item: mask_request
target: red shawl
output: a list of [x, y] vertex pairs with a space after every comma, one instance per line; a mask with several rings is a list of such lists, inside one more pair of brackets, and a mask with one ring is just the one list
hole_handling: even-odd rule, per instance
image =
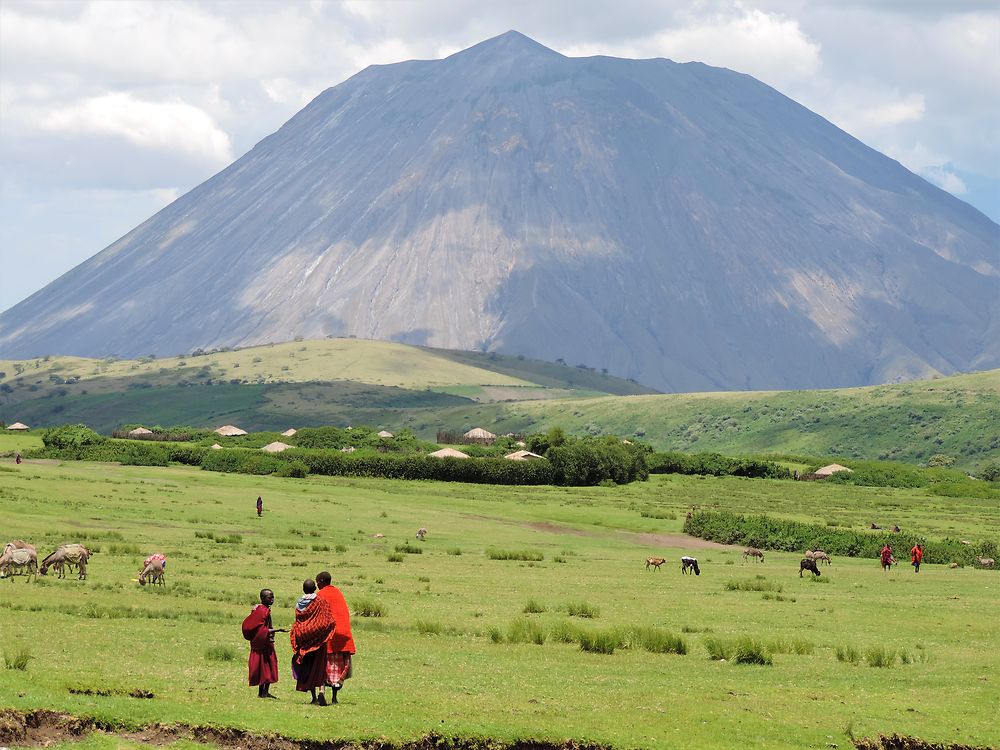
[[311, 652], [325, 647], [326, 642], [335, 627], [335, 621], [328, 603], [324, 599], [317, 597], [304, 610], [295, 612], [295, 622], [292, 627], [290, 635], [291, 645], [298, 659]]
[[250, 642], [252, 650], [262, 652], [266, 650], [269, 644], [269, 629], [271, 625], [271, 616], [270, 609], [261, 603], [256, 606], [244, 620], [242, 624], [243, 637]]

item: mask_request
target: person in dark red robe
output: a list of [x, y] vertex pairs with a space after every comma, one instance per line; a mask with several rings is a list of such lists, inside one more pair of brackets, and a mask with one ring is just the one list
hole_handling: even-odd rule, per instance
[[[308, 578], [303, 584], [304, 595], [298, 601], [295, 608], [295, 621], [291, 629], [290, 637], [293, 654], [292, 668], [296, 681], [296, 689], [303, 692], [310, 691], [312, 695], [312, 704], [327, 705], [322, 690], [326, 683], [327, 673], [326, 643], [335, 627], [335, 623], [328, 602], [316, 596], [316, 582]], [[317, 688], [321, 691], [317, 698]]]
[[357, 652], [351, 631], [348, 606], [342, 592], [332, 584], [332, 576], [328, 571], [317, 573], [316, 581], [318, 588], [317, 597], [325, 599], [329, 603], [336, 627], [327, 642], [327, 685], [331, 687], [331, 704], [338, 703], [337, 695], [343, 684], [352, 674], [352, 655]]
[[270, 693], [269, 686], [278, 681], [278, 664], [274, 644], [274, 632], [285, 632], [272, 627], [271, 613], [270, 608], [274, 600], [274, 593], [269, 589], [263, 589], [260, 593], [260, 602], [242, 622], [243, 637], [250, 642], [250, 652], [248, 662], [249, 686], [258, 686], [258, 698], [277, 698]]

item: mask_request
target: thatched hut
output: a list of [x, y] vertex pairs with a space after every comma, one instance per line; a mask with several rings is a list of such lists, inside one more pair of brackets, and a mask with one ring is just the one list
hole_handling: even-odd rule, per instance
[[444, 458], [470, 458], [469, 455], [452, 448], [444, 448], [428, 454], [429, 457]]
[[386, 439], [392, 438], [395, 436], [391, 432], [384, 430], [377, 432], [378, 437]]
[[7, 427], [7, 430], [16, 431], [28, 431], [30, 428], [26, 425], [20, 422], [15, 422]]
[[278, 453], [294, 447], [279, 441], [275, 441], [266, 445], [261, 448], [262, 451], [270, 453]]
[[294, 436], [297, 432], [297, 430], [293, 428], [290, 428], [281, 433], [281, 435], [286, 437], [290, 437]]
[[813, 473], [818, 477], [828, 477], [832, 474], [845, 471], [853, 474], [853, 470], [847, 467], [834, 463], [818, 469]]
[[543, 458], [544, 457], [540, 455], [527, 450], [519, 450], [503, 456], [505, 458], [511, 460], [531, 460]]
[[462, 435], [466, 442], [484, 445], [493, 445], [496, 440], [496, 435], [482, 428], [478, 427], [470, 430]]
[[214, 443], [210, 448], [214, 450], [221, 450], [222, 446], [218, 443]]
[[130, 431], [126, 434], [130, 437], [141, 437], [153, 435], [153, 431], [141, 426]]
[[237, 427], [230, 425], [225, 425], [214, 430], [215, 433], [227, 437], [248, 435], [247, 432]]

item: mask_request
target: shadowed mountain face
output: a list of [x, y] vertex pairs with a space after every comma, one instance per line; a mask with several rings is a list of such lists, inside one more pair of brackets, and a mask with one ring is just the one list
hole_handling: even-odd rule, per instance
[[49, 353], [130, 356], [334, 335], [366, 337], [451, 348], [492, 350], [602, 368], [664, 390], [803, 388], [867, 384], [1000, 365], [1000, 226], [752, 77], [695, 63], [605, 58], [567, 58], [513, 31], [441, 60], [370, 67], [321, 95], [248, 154], [46, 288], [0, 315], [0, 357], [21, 358]]

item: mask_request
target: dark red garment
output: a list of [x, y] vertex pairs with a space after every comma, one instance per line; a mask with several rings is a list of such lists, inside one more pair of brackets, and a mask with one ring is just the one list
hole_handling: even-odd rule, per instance
[[891, 561], [892, 557], [892, 551], [890, 546], [884, 546], [881, 551], [881, 560], [883, 565], [889, 565]]
[[317, 591], [317, 597], [322, 598], [328, 602], [335, 622], [335, 629], [327, 643], [327, 654], [342, 653], [356, 654], [356, 649], [351, 632], [348, 606], [342, 593], [336, 586], [328, 585]]
[[291, 629], [290, 638], [293, 654], [293, 667], [297, 682], [296, 689], [302, 691], [325, 685], [327, 669], [326, 644], [335, 627], [335, 622], [327, 601], [317, 596], [304, 610], [295, 612], [295, 621]]
[[919, 547], [915, 546], [911, 549], [911, 561], [918, 564], [922, 562], [923, 552]]
[[273, 684], [278, 682], [278, 664], [272, 637], [269, 632], [272, 625], [270, 609], [262, 604], [258, 604], [242, 623], [242, 630], [244, 638], [249, 641], [251, 649], [248, 661], [249, 683], [252, 687], [263, 684]]

